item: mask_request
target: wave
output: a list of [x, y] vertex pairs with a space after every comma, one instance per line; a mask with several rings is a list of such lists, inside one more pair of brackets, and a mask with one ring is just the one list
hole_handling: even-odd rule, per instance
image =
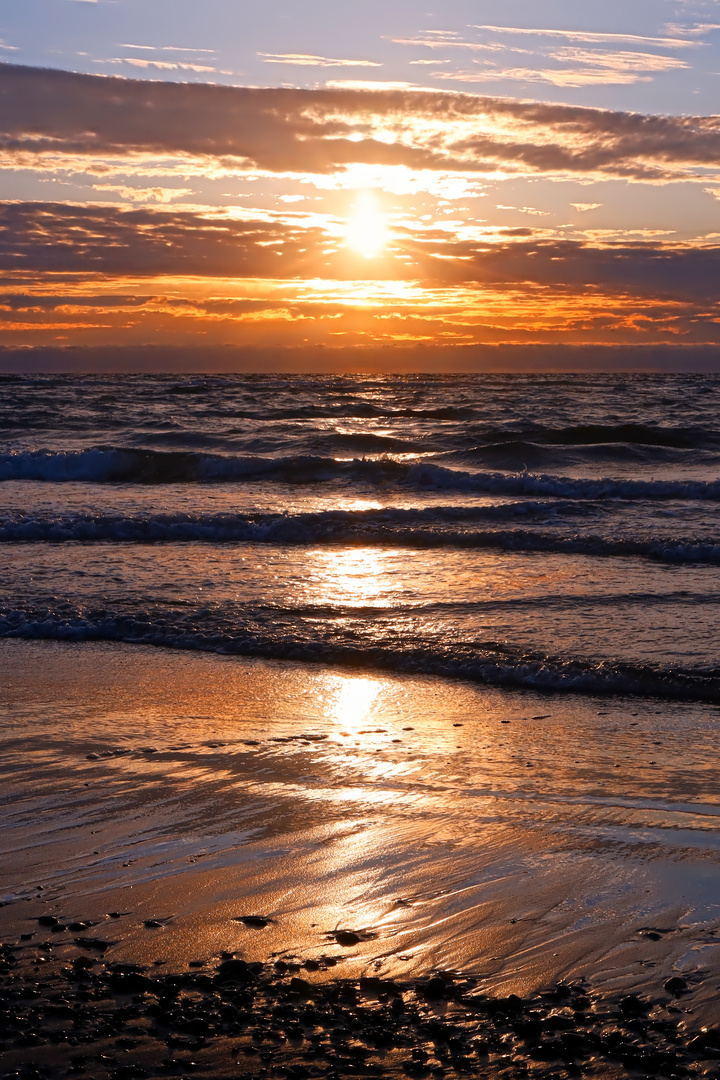
[[246, 482], [261, 480], [300, 485], [342, 480], [373, 485], [400, 484], [414, 488], [516, 496], [573, 499], [720, 500], [720, 481], [614, 479], [610, 478], [576, 478], [552, 474], [459, 471], [429, 462], [400, 461], [391, 457], [342, 459], [309, 455], [280, 457], [236, 456], [187, 451], [163, 451], [109, 447], [72, 451], [20, 451], [0, 455], [0, 481], [21, 481], [161, 484], [165, 483]]
[[720, 481], [642, 480], [603, 478], [576, 478], [551, 474], [484, 472], [472, 473], [452, 470], [429, 463], [419, 463], [408, 466], [405, 482], [424, 488], [494, 494], [595, 500], [620, 499], [669, 500], [677, 499], [720, 500]]
[[505, 522], [519, 518], [564, 518], [593, 512], [587, 504], [522, 502], [478, 507], [439, 507], [354, 511], [336, 510], [290, 514], [267, 513], [165, 514], [131, 516], [101, 514], [46, 517], [21, 514], [0, 517], [0, 543], [212, 543], [250, 543], [288, 545], [336, 544], [430, 549], [451, 547], [586, 555], [596, 557], [635, 557], [673, 563], [697, 563], [720, 564], [720, 543], [692, 538], [659, 538], [607, 537], [591, 534], [571, 534], [522, 528], [479, 530], [468, 527], [479, 520]]
[[342, 460], [329, 457], [295, 455], [287, 457], [236, 456], [187, 451], [160, 451], [145, 449], [101, 448], [72, 451], [23, 451], [0, 455], [0, 481], [29, 480], [52, 483], [73, 482], [160, 484], [268, 479], [294, 484], [308, 484], [332, 480], [345, 476], [352, 479], [362, 477], [372, 482], [385, 482], [402, 479], [407, 472], [407, 466], [391, 458]]
[[637, 423], [587, 423], [558, 427], [543, 425], [531, 425], [506, 429], [495, 429], [484, 433], [485, 438], [498, 443], [526, 440], [557, 446], [585, 446], [613, 444], [681, 449], [717, 449], [720, 445], [720, 432], [697, 426], [679, 426], [675, 427]]
[[524, 652], [498, 643], [405, 639], [401, 646], [395, 634], [371, 639], [366, 624], [348, 625], [320, 630], [311, 618], [304, 622], [297, 611], [275, 612], [274, 624], [246, 618], [243, 626], [233, 617], [203, 609], [180, 619], [175, 611], [143, 611], [133, 614], [108, 611], [87, 612], [67, 607], [62, 612], [29, 608], [0, 611], [0, 637], [86, 642], [91, 641], [112, 641], [232, 655], [339, 665], [466, 680], [488, 685], [550, 692], [651, 697], [693, 701], [720, 702], [720, 668], [666, 667], [641, 663], [597, 662]]

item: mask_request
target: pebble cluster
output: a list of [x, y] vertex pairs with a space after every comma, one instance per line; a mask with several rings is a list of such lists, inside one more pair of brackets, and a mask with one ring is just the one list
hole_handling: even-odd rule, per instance
[[720, 1077], [712, 1062], [720, 1057], [720, 1028], [691, 1031], [681, 999], [689, 989], [682, 978], [670, 979], [656, 996], [646, 1000], [634, 995], [613, 999], [593, 994], [581, 984], [560, 984], [528, 998], [488, 996], [480, 990], [476, 979], [441, 971], [422, 981], [399, 982], [377, 977], [337, 979], [335, 956], [252, 964], [229, 954], [210, 970], [199, 960], [182, 973], [159, 973], [158, 968], [108, 963], [102, 957], [104, 941], [78, 936], [78, 956], [45, 972], [36, 962], [51, 943], [0, 945], [0, 1075], [6, 1080], [81, 1076], [123, 1080], [166, 1075], [207, 1075], [219, 1080], [260, 1077], [300, 1080], [315, 1077], [401, 1077], [416, 1080], [462, 1077], [562, 1080], [566, 1077]]

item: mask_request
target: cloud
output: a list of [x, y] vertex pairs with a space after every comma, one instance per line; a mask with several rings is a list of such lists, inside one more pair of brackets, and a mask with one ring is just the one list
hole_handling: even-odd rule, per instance
[[194, 48], [170, 46], [153, 46], [125, 43], [120, 43], [118, 47], [146, 51], [161, 52], [172, 52], [189, 53], [194, 55], [203, 54], [208, 54], [215, 55], [217, 50], [204, 48]]
[[0, 203], [0, 268], [17, 273], [26, 271], [140, 276], [175, 275], [288, 278], [308, 272], [311, 262], [314, 273], [323, 268], [320, 245], [327, 247], [328, 238], [321, 230], [259, 220], [248, 221], [178, 210], [163, 212], [146, 209], [124, 209], [93, 205], [78, 206], [56, 203]]
[[685, 61], [675, 57], [628, 50], [611, 51], [589, 50], [572, 47], [564, 47], [553, 51], [549, 55], [554, 59], [607, 69], [611, 71], [663, 71], [681, 69], [687, 69], [691, 66]]
[[570, 203], [572, 207], [580, 212], [585, 212], [600, 208], [604, 204], [598, 203]]
[[[524, 28], [482, 24], [472, 26], [476, 29], [504, 35], [522, 35], [546, 37], [559, 37], [578, 42], [593, 43], [617, 43], [676, 48], [687, 48], [695, 46], [695, 42], [687, 40], [685, 36], [659, 37], [611, 32], [606, 33], [549, 28]], [[704, 32], [715, 28], [711, 24], [706, 24]]]
[[150, 201], [164, 203], [193, 194], [193, 189], [187, 188], [171, 188], [165, 187], [137, 188], [120, 184], [92, 184], [93, 190], [114, 192], [129, 202], [146, 202]]
[[498, 81], [537, 82], [563, 87], [578, 87], [588, 85], [628, 85], [643, 81], [650, 81], [648, 76], [626, 69], [610, 70], [606, 67], [548, 68], [498, 68], [488, 67], [481, 70], [466, 70], [451, 72], [440, 71], [433, 74], [435, 78], [450, 81], [477, 83], [500, 82]]
[[457, 278], [487, 283], [529, 282], [576, 291], [587, 286], [637, 296], [662, 298], [676, 302], [699, 301], [716, 305], [720, 302], [720, 246], [626, 240], [622, 242], [599, 244], [577, 241], [520, 239], [516, 242], [482, 246], [469, 243], [455, 243], [447, 254], [456, 256], [457, 263], [448, 262], [448, 274], [453, 269]]
[[220, 73], [216, 67], [177, 61], [163, 61], [155, 59], [150, 59], [131, 57], [120, 57], [93, 61], [99, 64], [124, 64], [143, 69], [188, 71], [199, 73]]
[[[294, 220], [238, 220], [228, 215], [187, 210], [126, 209], [94, 205], [77, 206], [55, 203], [0, 203], [0, 270], [13, 275], [90, 275], [142, 277], [194, 277], [257, 278], [299, 282], [309, 278], [333, 281], [362, 279], [362, 268], [325, 229]], [[365, 271], [375, 282], [405, 280], [454, 287], [471, 283], [495, 288], [536, 285], [574, 292], [590, 287], [639, 296], [717, 304], [720, 299], [720, 245], [669, 243], [655, 236], [645, 240], [624, 236], [613, 242], [559, 239], [529, 228], [498, 229], [468, 240], [445, 228], [419, 230], [397, 227], [387, 258]]]
[[712, 31], [720, 29], [720, 24], [710, 23], [698, 23], [689, 27], [681, 24], [671, 23], [665, 27], [668, 33], [684, 37], [697, 37], [704, 36]]
[[[483, 41], [469, 41], [450, 31], [440, 35], [436, 31], [413, 39], [393, 39], [395, 43], [424, 46], [433, 50], [450, 47], [484, 53], [521, 54], [534, 56], [533, 66], [493, 67], [490, 60], [473, 59], [474, 63], [487, 65], [480, 74], [470, 70], [434, 73], [436, 78], [467, 82], [482, 82], [512, 80], [526, 82], [542, 82], [559, 86], [580, 86], [594, 84], [627, 84], [648, 80], [647, 73], [689, 69], [688, 62], [677, 57], [633, 49], [608, 49], [580, 47], [604, 44], [638, 44], [685, 48], [699, 43], [679, 38], [652, 38], [635, 35], [586, 33], [572, 31], [520, 30], [504, 27], [476, 27], [483, 30], [492, 30], [500, 34], [525, 34], [572, 41], [580, 44], [528, 49]], [[553, 67], [553, 60], [574, 66], [561, 68]], [[430, 60], [416, 61], [409, 62], [431, 64]]]
[[75, 293], [63, 294], [0, 293], [0, 307], [13, 311], [54, 311], [59, 308], [76, 308], [80, 307], [103, 308], [132, 308], [145, 305], [152, 297], [135, 295], [93, 294], [79, 294]]
[[607, 176], [663, 181], [698, 175], [711, 184], [720, 165], [720, 116], [658, 116], [488, 96], [356, 83], [328, 85], [326, 89], [257, 88], [125, 79], [0, 64], [0, 163], [6, 167], [55, 167], [65, 154], [75, 168], [118, 168], [119, 158], [133, 162], [172, 158], [210, 170], [213, 166], [303, 175], [333, 174], [353, 166], [396, 167], [487, 175], [499, 172], [589, 177]]
[[549, 212], [538, 209], [534, 207], [518, 207], [501, 204], [497, 204], [497, 209], [501, 210], [512, 211], [519, 213], [523, 213], [536, 216], [548, 216]]
[[580, 86], [594, 84], [629, 84], [640, 81], [647, 81], [647, 72], [660, 72], [689, 68], [687, 62], [676, 57], [626, 50], [613, 51], [589, 50], [571, 46], [565, 46], [548, 53], [549, 59], [564, 62], [570, 62], [576, 66], [568, 68], [541, 67], [539, 62], [532, 68], [496, 68], [488, 66], [479, 71], [437, 72], [435, 78], [448, 80], [476, 82], [510, 80], [528, 82], [543, 82], [559, 86]]
[[[328, 80], [325, 84], [326, 88], [330, 90], [336, 89], [343, 90], [372, 91], [372, 92], [383, 91], [423, 89], [415, 84], [403, 81], [383, 80], [339, 79], [335, 80]], [[349, 137], [354, 138], [355, 132]]]
[[365, 60], [335, 59], [309, 54], [277, 54], [260, 52], [256, 54], [266, 63], [300, 66], [331, 67], [382, 67], [382, 63]]
[[[508, 47], [503, 45], [469, 41], [454, 36], [440, 37], [426, 35], [421, 37], [407, 38], [391, 38], [393, 44], [421, 46], [433, 49], [446, 48], [450, 47], [475, 51], [489, 52], [508, 51], [519, 53], [530, 54], [532, 50]], [[433, 61], [424, 61], [428, 63]]]

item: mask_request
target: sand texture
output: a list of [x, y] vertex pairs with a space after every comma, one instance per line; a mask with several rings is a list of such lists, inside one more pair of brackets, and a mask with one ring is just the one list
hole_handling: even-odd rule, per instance
[[[703, 1027], [716, 1025], [720, 914], [716, 706], [510, 693], [435, 680], [128, 647], [0, 642], [3, 763], [0, 937], [7, 1031], [1, 1038], [0, 1075], [127, 1077], [193, 1069], [212, 1075], [430, 1074], [451, 1070], [479, 1075], [626, 1075], [677, 1075], [714, 1069], [711, 1035], [687, 1048]], [[391, 1030], [397, 1046], [358, 1042], [358, 1031]], [[238, 985], [221, 974], [229, 959], [252, 965]], [[356, 1048], [350, 1055], [320, 1053], [325, 1042]]]

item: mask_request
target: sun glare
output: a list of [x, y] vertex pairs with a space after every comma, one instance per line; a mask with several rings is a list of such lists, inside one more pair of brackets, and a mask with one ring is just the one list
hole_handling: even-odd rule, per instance
[[375, 197], [370, 193], [364, 193], [359, 197], [353, 212], [347, 223], [346, 238], [347, 245], [365, 258], [370, 259], [378, 257], [386, 246], [388, 237], [386, 224], [382, 213], [377, 204]]

